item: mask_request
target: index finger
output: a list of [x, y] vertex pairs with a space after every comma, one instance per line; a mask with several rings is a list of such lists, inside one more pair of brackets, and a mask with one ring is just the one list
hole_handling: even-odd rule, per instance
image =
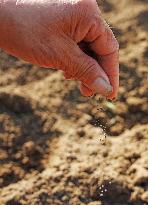
[[89, 31], [85, 37], [85, 42], [89, 43], [89, 45], [90, 49], [94, 51], [97, 55], [98, 59], [98, 62], [108, 76], [111, 84], [113, 88], [113, 92], [107, 97], [110, 99], [112, 99], [116, 97], [118, 92], [119, 84], [119, 45], [112, 31], [109, 27], [108, 25], [99, 14], [95, 17], [95, 18], [92, 23], [92, 25]]

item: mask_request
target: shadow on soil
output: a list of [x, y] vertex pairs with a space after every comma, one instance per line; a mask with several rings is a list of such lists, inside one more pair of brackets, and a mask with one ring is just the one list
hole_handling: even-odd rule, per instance
[[[34, 170], [42, 171], [44, 167], [43, 168], [42, 160], [45, 155], [47, 147], [48, 147], [46, 142], [49, 138], [53, 136], [53, 132], [49, 131], [45, 133], [43, 129], [45, 120], [41, 119], [42, 112], [44, 112], [44, 110], [35, 105], [30, 101], [23, 97], [18, 95], [2, 92], [0, 95], [0, 157], [0, 163], [1, 167], [0, 172], [0, 177], [2, 180], [0, 184], [0, 187], [6, 186], [17, 181], [22, 178], [25, 174], [30, 172]], [[36, 111], [40, 112], [41, 114], [40, 116]], [[51, 122], [51, 126], [55, 122]]]

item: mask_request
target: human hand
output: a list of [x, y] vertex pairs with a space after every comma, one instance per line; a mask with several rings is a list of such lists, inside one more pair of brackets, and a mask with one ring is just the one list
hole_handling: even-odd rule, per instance
[[[117, 95], [119, 84], [118, 46], [118, 44], [112, 32], [107, 24], [102, 17], [99, 9], [95, 0], [35, 0], [6, 0], [3, 7], [5, 11], [8, 6], [9, 8], [9, 16], [7, 19], [8, 26], [3, 26], [3, 40], [0, 44], [1, 47], [14, 56], [21, 58], [31, 63], [36, 64], [42, 67], [53, 68], [59, 69], [63, 71], [67, 79], [74, 79], [81, 82], [80, 89], [82, 94], [86, 96], [90, 96], [96, 93], [99, 93], [105, 96], [109, 99], [114, 99]], [[96, 59], [93, 58], [85, 53], [85, 47], [86, 47], [95, 53]]]

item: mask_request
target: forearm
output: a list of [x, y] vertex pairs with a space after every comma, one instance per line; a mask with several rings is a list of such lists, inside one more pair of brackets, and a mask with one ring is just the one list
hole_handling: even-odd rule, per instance
[[1, 48], [5, 47], [8, 42], [9, 42], [9, 37], [10, 39], [12, 34], [11, 32], [14, 25], [14, 20], [13, 16], [15, 12], [14, 13], [15, 6], [15, 2], [17, 1], [13, 0], [0, 0], [0, 48]]

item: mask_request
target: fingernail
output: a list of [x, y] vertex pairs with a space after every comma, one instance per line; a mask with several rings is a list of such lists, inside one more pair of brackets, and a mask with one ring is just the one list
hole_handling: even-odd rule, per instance
[[116, 97], [115, 96], [112, 100], [112, 101], [116, 101]]
[[105, 96], [109, 95], [113, 90], [112, 86], [104, 79], [104, 78], [100, 77], [98, 78], [92, 83], [91, 87], [94, 92], [97, 93], [101, 94]]

